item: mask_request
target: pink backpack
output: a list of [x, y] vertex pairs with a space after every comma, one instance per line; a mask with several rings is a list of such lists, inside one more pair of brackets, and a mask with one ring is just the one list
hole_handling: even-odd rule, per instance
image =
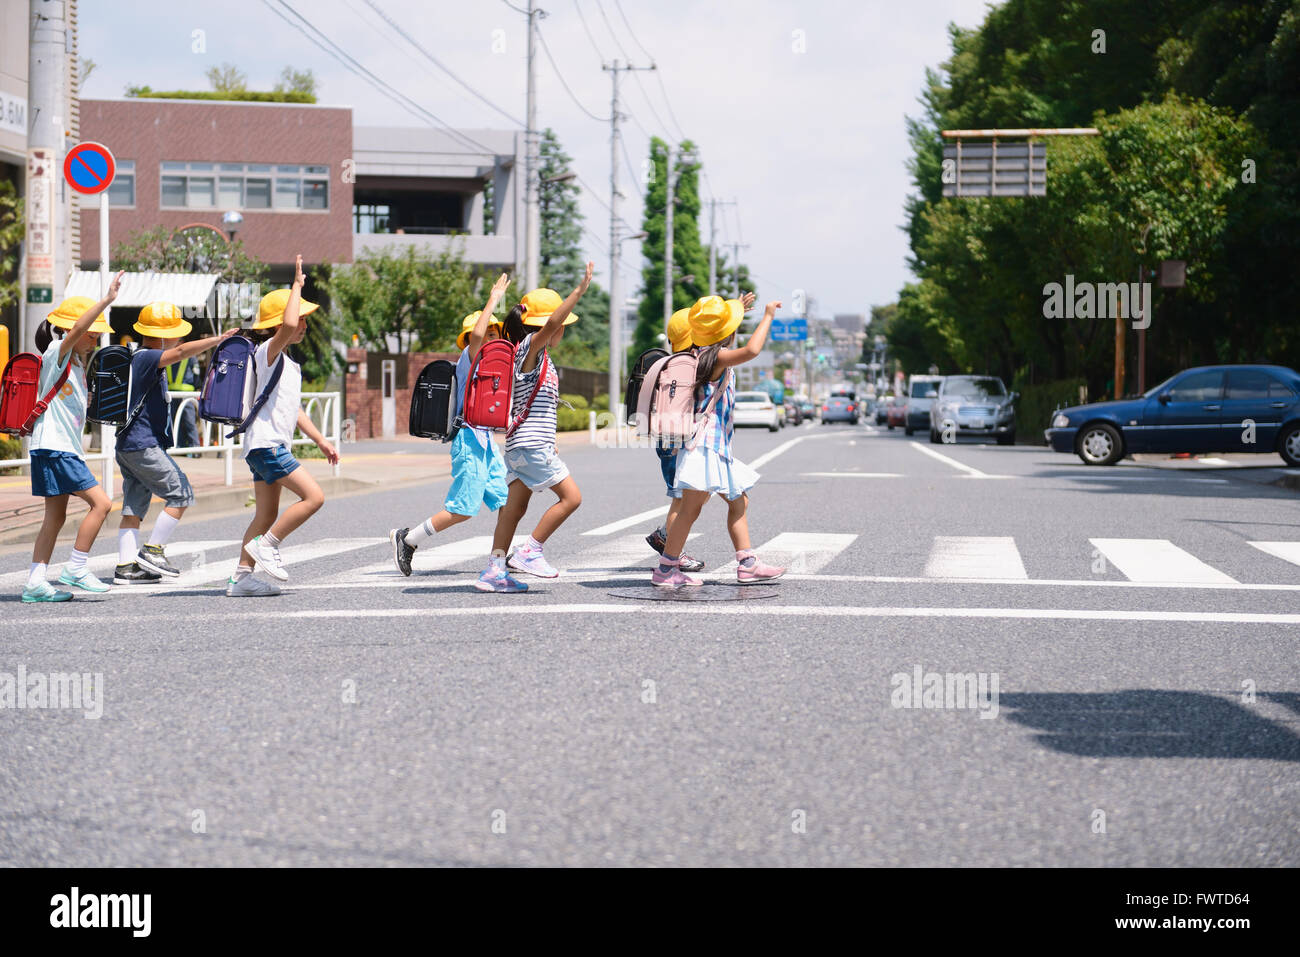
[[664, 357], [653, 364], [646, 372], [638, 399], [636, 413], [638, 434], [651, 436], [660, 446], [693, 448], [704, 423], [727, 386], [731, 373], [730, 369], [715, 389], [704, 409], [697, 414], [695, 410], [695, 385], [698, 357], [694, 351], [686, 351]]

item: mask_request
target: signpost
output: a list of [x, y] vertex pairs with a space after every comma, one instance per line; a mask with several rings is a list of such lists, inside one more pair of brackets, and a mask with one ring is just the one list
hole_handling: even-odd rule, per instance
[[808, 327], [807, 320], [802, 318], [795, 318], [791, 319], [773, 319], [770, 329], [770, 338], [774, 341], [802, 341], [808, 339]]
[[[99, 224], [99, 238], [101, 299], [107, 293], [109, 282], [109, 207], [108, 190], [115, 178], [116, 165], [113, 153], [103, 144], [88, 141], [79, 144], [68, 151], [63, 164], [64, 179], [72, 189], [84, 195], [100, 195]], [[103, 487], [110, 500], [114, 493], [112, 450], [115, 443], [115, 429], [111, 426], [101, 426], [101, 448], [110, 455], [105, 459]], [[100, 347], [108, 346], [110, 340], [109, 333], [103, 333], [100, 339]], [[104, 309], [104, 321], [109, 322], [110, 309]]]

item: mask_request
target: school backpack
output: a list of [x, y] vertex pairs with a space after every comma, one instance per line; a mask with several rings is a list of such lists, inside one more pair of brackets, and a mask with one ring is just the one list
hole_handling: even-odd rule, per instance
[[635, 411], [644, 379], [648, 371], [655, 362], [668, 356], [668, 352], [659, 348], [653, 348], [644, 352], [634, 361], [630, 373], [624, 399], [624, 409], [630, 424]]
[[221, 342], [211, 357], [200, 396], [198, 416], [204, 420], [236, 426], [225, 438], [231, 438], [245, 431], [269, 398], [283, 372], [284, 356], [282, 352], [262, 392], [257, 393], [253, 358], [258, 345], [246, 337], [235, 335]]
[[639, 434], [648, 435], [663, 447], [692, 448], [704, 423], [729, 383], [730, 369], [717, 385], [704, 409], [695, 413], [695, 386], [698, 358], [694, 350], [678, 353], [659, 359], [646, 372], [637, 402], [637, 426]]
[[98, 424], [114, 425], [124, 432], [135, 420], [142, 410], [148, 397], [161, 382], [162, 374], [156, 374], [133, 408], [128, 406], [132, 383], [132, 352], [124, 346], [108, 346], [96, 351], [87, 366], [87, 419]]
[[454, 438], [459, 426], [455, 413], [457, 390], [456, 363], [439, 358], [427, 364], [420, 373], [413, 390], [409, 414], [409, 433], [414, 436], [436, 439], [446, 442]]
[[464, 386], [465, 391], [462, 416], [466, 425], [500, 431], [509, 430], [511, 423], [515, 346], [507, 340], [499, 339], [484, 342], [475, 358]]
[[0, 375], [0, 432], [18, 436], [31, 435], [37, 420], [45, 411], [67, 381], [72, 365], [70, 360], [49, 392], [38, 400], [37, 395], [42, 357], [34, 353], [18, 353], [9, 359]]

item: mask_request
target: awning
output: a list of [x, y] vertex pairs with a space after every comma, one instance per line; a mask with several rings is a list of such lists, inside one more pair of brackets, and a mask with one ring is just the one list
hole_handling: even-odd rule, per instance
[[[204, 308], [220, 275], [215, 274], [194, 274], [149, 272], [133, 273], [129, 272], [124, 275], [121, 288], [113, 305], [125, 307], [141, 307], [155, 301], [170, 302], [181, 308]], [[86, 296], [98, 301], [101, 296], [101, 277], [98, 271], [73, 270], [63, 297]]]

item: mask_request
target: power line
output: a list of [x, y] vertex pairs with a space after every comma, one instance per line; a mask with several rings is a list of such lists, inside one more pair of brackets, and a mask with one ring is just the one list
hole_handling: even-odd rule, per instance
[[629, 63], [632, 59], [613, 30], [609, 20], [600, 1], [601, 0], [595, 0], [598, 11], [616, 45], [625, 58]]
[[[687, 139], [683, 129], [677, 120], [665, 87], [661, 71], [656, 70], [656, 79], [659, 85], [668, 114], [677, 132], [678, 137], [682, 140]], [[621, 5], [621, 0], [614, 0], [616, 8], [628, 32], [636, 44], [646, 56], [654, 63], [654, 58], [640, 41], [635, 31], [632, 27]]]
[[596, 41], [579, 5], [578, 0], [574, 0], [574, 6], [587, 36], [601, 63], [605, 63], [605, 58]]
[[578, 99], [563, 77], [547, 45], [539, 25], [536, 32], [544, 52], [562, 86], [579, 109], [592, 119], [601, 122], [609, 122], [610, 118], [597, 116], [585, 107]]
[[523, 127], [525, 124], [485, 97], [464, 81], [414, 39], [410, 34], [406, 32], [373, 0], [363, 0], [367, 5], [396, 32], [427, 59], [435, 65], [476, 98], [517, 126]]

